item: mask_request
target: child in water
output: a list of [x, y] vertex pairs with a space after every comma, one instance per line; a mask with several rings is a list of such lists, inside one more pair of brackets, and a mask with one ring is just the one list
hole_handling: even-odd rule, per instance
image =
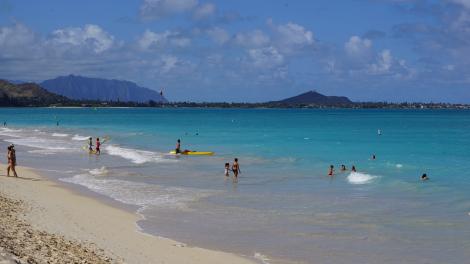
[[96, 140], [96, 145], [95, 152], [98, 156], [100, 153], [100, 144], [101, 146], [100, 140], [98, 137]]
[[230, 165], [231, 164], [227, 162], [226, 164], [225, 162], [225, 176], [229, 177], [227, 176], [229, 176]]
[[88, 144], [88, 148], [90, 153], [94, 152], [93, 151], [92, 137], [89, 137]]
[[328, 174], [329, 176], [333, 176], [334, 172], [334, 166], [332, 165], [330, 165]]
[[347, 170], [345, 165], [343, 165], [345, 164], [341, 165], [341, 171], [343, 172]]
[[351, 169], [352, 172], [356, 172], [356, 167], [353, 165]]

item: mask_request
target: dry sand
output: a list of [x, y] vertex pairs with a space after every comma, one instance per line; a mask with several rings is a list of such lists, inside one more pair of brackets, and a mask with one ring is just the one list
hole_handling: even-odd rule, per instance
[[[249, 259], [233, 254], [187, 246], [172, 240], [148, 235], [139, 232], [135, 223], [141, 218], [137, 215], [101, 202], [95, 199], [78, 194], [54, 182], [47, 180], [27, 168], [18, 167], [17, 171], [21, 178], [5, 177], [5, 166], [0, 166], [0, 195], [3, 202], [19, 203], [11, 206], [22, 210], [15, 209], [9, 214], [22, 220], [25, 226], [29, 226], [35, 237], [41, 234], [46, 237], [53, 237], [56, 241], [60, 240], [65, 244], [55, 253], [65, 255], [60, 252], [66, 246], [77, 248], [77, 252], [90, 253], [85, 259], [97, 258], [84, 263], [96, 263], [109, 261], [131, 263], [175, 263], [182, 264], [186, 263], [203, 264], [217, 263], [234, 264], [255, 263]], [[8, 221], [1, 221], [2, 230], [9, 230]], [[24, 244], [33, 243], [27, 247], [37, 246], [35, 241], [19, 241]], [[7, 252], [17, 255], [12, 249], [5, 248]], [[72, 254], [76, 253], [70, 250], [66, 254]], [[48, 240], [40, 242], [48, 244]], [[26, 256], [33, 253], [25, 252]]]

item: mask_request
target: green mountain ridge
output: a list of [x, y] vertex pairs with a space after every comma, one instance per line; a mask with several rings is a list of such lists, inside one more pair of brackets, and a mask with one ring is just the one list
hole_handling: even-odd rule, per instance
[[3, 106], [47, 106], [53, 104], [65, 103], [70, 101], [69, 99], [63, 96], [52, 93], [46, 90], [38, 85], [34, 83], [30, 83], [14, 84], [5, 80], [0, 80], [0, 105]]

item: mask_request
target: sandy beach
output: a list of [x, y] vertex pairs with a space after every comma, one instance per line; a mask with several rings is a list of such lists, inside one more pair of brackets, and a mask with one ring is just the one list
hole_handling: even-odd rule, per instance
[[173, 240], [152, 236], [139, 232], [135, 223], [141, 218], [137, 215], [101, 202], [95, 199], [81, 195], [43, 177], [28, 168], [18, 167], [17, 171], [21, 178], [5, 177], [5, 166], [2, 164], [0, 178], [0, 204], [2, 216], [0, 223], [1, 236], [0, 245], [0, 263], [13, 263], [17, 261], [23, 263], [165, 263], [241, 263], [255, 263], [250, 260], [233, 254], [188, 246]]

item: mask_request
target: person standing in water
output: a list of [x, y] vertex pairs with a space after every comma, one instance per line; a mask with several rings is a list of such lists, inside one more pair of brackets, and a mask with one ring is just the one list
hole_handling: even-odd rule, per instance
[[329, 176], [333, 176], [334, 172], [334, 166], [332, 165], [330, 165], [328, 174]]
[[95, 154], [100, 155], [100, 145], [101, 145], [99, 137], [98, 139], [97, 137], [96, 142]]
[[14, 147], [14, 145], [13, 144], [8, 147], [8, 152], [7, 156], [8, 162], [7, 172], [7, 176], [10, 177], [10, 171], [12, 171], [14, 177], [18, 177], [16, 170], [16, 153]]
[[177, 154], [181, 153], [181, 143], [180, 139], [178, 139], [176, 144], [175, 153]]
[[234, 174], [235, 179], [238, 178], [238, 174], [242, 171], [240, 171], [240, 167], [238, 162], [238, 158], [236, 158], [235, 157], [234, 162], [232, 165], [232, 170]]
[[93, 151], [92, 137], [89, 137], [88, 144], [89, 153], [92, 153]]
[[356, 167], [353, 165], [351, 169], [352, 172], [356, 172]]
[[230, 165], [231, 164], [227, 162], [226, 164], [225, 162], [225, 176], [229, 177], [227, 176], [229, 176]]

